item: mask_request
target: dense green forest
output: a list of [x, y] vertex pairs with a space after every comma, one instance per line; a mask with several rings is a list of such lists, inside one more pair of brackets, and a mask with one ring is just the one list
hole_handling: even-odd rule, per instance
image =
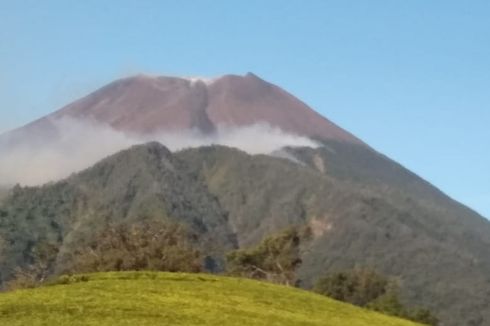
[[[396, 300], [409, 311], [418, 307], [428, 308], [447, 325], [483, 325], [488, 313], [486, 298], [490, 282], [490, 261], [488, 255], [490, 226], [469, 210], [452, 201], [423, 181], [402, 168], [364, 147], [329, 142], [319, 149], [285, 149], [281, 156], [250, 155], [235, 149], [217, 146], [205, 147], [172, 153], [158, 143], [137, 146], [119, 153], [68, 179], [38, 187], [14, 187], [0, 205], [0, 281], [3, 288], [33, 281], [44, 280], [64, 272], [88, 271], [94, 266], [100, 271], [126, 266], [142, 269], [158, 266], [154, 261], [121, 260], [104, 262], [88, 261], [93, 253], [108, 258], [114, 256], [101, 254], [115, 244], [93, 239], [102, 236], [125, 242], [114, 231], [137, 232], [133, 241], [140, 241], [137, 234], [145, 230], [145, 223], [161, 223], [174, 226], [176, 234], [187, 234], [182, 244], [163, 232], [157, 240], [177, 244], [165, 253], [146, 243], [138, 250], [129, 246], [123, 250], [131, 255], [140, 255], [140, 250], [158, 255], [172, 255], [172, 249], [188, 258], [189, 271], [226, 272], [226, 258], [238, 263], [255, 260], [257, 252], [263, 255], [273, 250], [267, 245], [261, 247], [262, 241], [290, 227], [297, 227], [301, 234], [310, 230], [297, 249], [292, 242], [284, 244], [297, 259], [267, 272], [271, 262], [238, 267], [232, 273], [255, 278], [262, 273], [267, 279], [311, 290], [323, 276], [351, 271], [357, 267], [369, 268], [391, 279], [397, 279], [400, 290]], [[286, 272], [285, 268], [295, 266], [294, 274]], [[197, 256], [200, 262], [196, 268]]]

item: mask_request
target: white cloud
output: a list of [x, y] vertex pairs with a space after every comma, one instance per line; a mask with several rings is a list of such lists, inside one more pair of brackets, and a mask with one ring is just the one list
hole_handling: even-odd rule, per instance
[[141, 137], [128, 135], [106, 126], [86, 121], [78, 121], [69, 119], [54, 120], [54, 127], [59, 135], [56, 140], [46, 142], [39, 146], [39, 141], [34, 142], [28, 138], [22, 140], [20, 145], [0, 147], [0, 185], [19, 183], [23, 185], [37, 185], [64, 178], [75, 172], [81, 171], [107, 156], [134, 145], [156, 140], [174, 151], [186, 148], [215, 144], [238, 148], [251, 154], [268, 154], [286, 146], [298, 146], [317, 147], [316, 143], [307, 138], [289, 134], [265, 124], [258, 124], [240, 128], [220, 127], [215, 135], [205, 136], [196, 131], [190, 130], [180, 132], [164, 133]]
[[184, 77], [179, 77], [177, 78], [182, 78], [188, 80], [192, 83], [196, 83], [196, 82], [200, 81], [206, 84], [206, 85], [210, 85], [212, 84], [220, 78], [221, 77], [213, 77], [213, 78], [197, 76], [182, 76]]

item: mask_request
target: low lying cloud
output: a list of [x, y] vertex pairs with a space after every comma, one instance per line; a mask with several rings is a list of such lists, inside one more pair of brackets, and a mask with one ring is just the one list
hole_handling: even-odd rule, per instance
[[6, 143], [0, 145], [0, 185], [8, 185], [19, 184], [28, 186], [39, 185], [47, 182], [59, 180], [91, 166], [101, 159], [133, 145], [145, 143], [151, 141], [158, 141], [173, 151], [189, 148], [215, 144], [238, 148], [250, 154], [269, 154], [283, 147], [290, 146], [318, 147], [315, 142], [307, 138], [289, 134], [266, 124], [258, 124], [241, 128], [220, 127], [214, 135], [204, 135], [194, 130], [168, 133], [162, 133], [149, 136], [141, 136], [129, 135], [115, 130], [110, 127], [92, 122], [68, 119], [53, 120], [53, 127], [56, 135], [54, 139], [43, 141], [35, 139], [28, 135], [16, 141], [14, 145]]

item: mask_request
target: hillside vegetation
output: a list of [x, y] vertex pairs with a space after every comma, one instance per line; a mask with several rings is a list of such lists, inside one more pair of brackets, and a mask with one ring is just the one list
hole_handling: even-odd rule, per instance
[[57, 284], [33, 289], [10, 292], [0, 294], [0, 325], [20, 325], [189, 325], [279, 325], [366, 326], [370, 325], [401, 326], [419, 325], [411, 322], [383, 315], [346, 304], [309, 292], [293, 288], [245, 279], [222, 277], [200, 274], [141, 272], [127, 272], [123, 273], [102, 273], [67, 277], [62, 277]]
[[488, 295], [490, 287], [490, 223], [470, 210], [451, 200], [429, 184], [393, 162], [365, 147], [325, 141], [324, 146], [316, 149], [300, 148], [283, 150], [282, 157], [250, 155], [235, 149], [218, 146], [202, 147], [173, 153], [157, 142], [136, 146], [107, 158], [90, 168], [59, 182], [37, 187], [14, 187], [0, 207], [0, 289], [16, 276], [16, 268], [29, 269], [40, 262], [46, 264], [47, 277], [63, 272], [68, 258], [76, 255], [79, 248], [89, 248], [94, 236], [112, 225], [131, 224], [151, 219], [182, 225], [193, 237], [189, 242], [201, 251], [207, 271], [220, 272], [224, 269], [225, 255], [235, 249], [250, 249], [267, 237], [291, 226], [308, 227], [312, 232], [312, 238], [300, 249], [299, 258], [302, 262], [294, 282], [305, 288], [310, 288], [324, 275], [366, 266], [398, 280], [401, 287], [401, 300], [404, 305], [429, 308], [447, 326], [481, 326], [489, 324], [490, 314]]

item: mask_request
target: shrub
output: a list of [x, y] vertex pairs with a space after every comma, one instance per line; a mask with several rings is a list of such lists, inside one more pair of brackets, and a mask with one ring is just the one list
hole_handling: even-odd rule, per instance
[[388, 283], [388, 279], [381, 275], [370, 269], [361, 269], [357, 268], [350, 271], [335, 273], [320, 279], [316, 284], [314, 288], [314, 291], [341, 301], [348, 302], [355, 305], [364, 307], [369, 303], [383, 295], [387, 292]]
[[228, 274], [256, 279], [264, 279], [273, 282], [288, 285], [293, 285], [297, 283], [296, 274], [296, 269], [301, 265], [300, 250], [301, 240], [305, 238], [308, 233], [302, 232], [295, 228], [289, 228], [276, 235], [265, 238], [259, 245], [253, 248], [237, 250], [232, 252], [227, 255], [227, 270]]
[[202, 268], [202, 258], [199, 251], [193, 247], [192, 236], [185, 227], [180, 224], [156, 221], [125, 224], [111, 225], [101, 232], [97, 234], [84, 246], [69, 254], [65, 264], [60, 270], [64, 273], [82, 273], [112, 271], [147, 270], [178, 272], [199, 272]]
[[23, 266], [18, 266], [14, 269], [12, 278], [6, 282], [5, 287], [8, 290], [13, 290], [25, 288], [32, 288], [47, 281], [53, 270], [58, 249], [57, 245], [51, 243], [46, 240], [41, 240], [33, 246], [31, 250], [27, 253], [32, 262], [30, 264]]
[[330, 274], [318, 280], [314, 288], [315, 292], [325, 295], [337, 300], [346, 302], [380, 312], [389, 315], [395, 316], [430, 325], [438, 325], [438, 319], [428, 309], [418, 308], [410, 310], [401, 303], [398, 292], [398, 286], [386, 277], [370, 269], [364, 268], [355, 268], [355, 269], [347, 271]]

